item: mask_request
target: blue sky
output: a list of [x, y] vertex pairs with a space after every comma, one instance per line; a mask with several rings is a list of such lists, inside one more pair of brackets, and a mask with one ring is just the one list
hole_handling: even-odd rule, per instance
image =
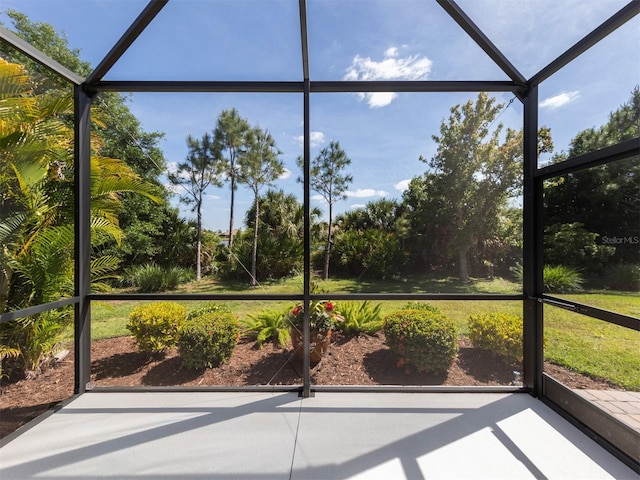
[[[310, 80], [507, 80], [505, 76], [435, 2], [429, 0], [308, 0]], [[297, 0], [172, 0], [105, 78], [112, 80], [302, 80]], [[399, 198], [409, 179], [423, 172], [427, 166], [417, 159], [435, 154], [434, 135], [452, 106], [476, 97], [476, 93], [318, 94], [311, 97], [312, 156], [332, 140], [338, 140], [352, 161], [350, 171], [354, 178], [346, 199], [337, 205], [338, 213], [381, 198]], [[223, 109], [235, 107], [251, 124], [270, 130], [280, 148], [287, 173], [275, 186], [302, 197], [295, 160], [302, 152], [302, 96], [295, 94], [193, 94], [134, 94], [129, 106], [146, 130], [166, 133], [160, 145], [170, 166], [186, 157], [186, 135], [200, 136], [215, 127], [216, 118]], [[571, 138], [580, 130], [604, 124], [610, 112], [629, 99], [631, 90], [640, 82], [640, 19], [636, 18], [540, 85], [540, 124], [550, 126], [557, 151], [566, 150]], [[514, 2], [509, 0], [458, 0], [467, 13], [526, 78], [534, 74], [628, 2], [619, 0], [535, 0]], [[96, 66], [146, 4], [145, 0], [2, 0], [1, 9], [13, 8], [26, 14], [31, 20], [47, 22], [66, 35], [71, 47], [81, 49], [81, 58]], [[227, 229], [229, 194], [227, 186], [208, 191], [204, 215], [206, 228]], [[522, 105], [517, 99], [498, 118], [507, 127], [522, 128]], [[252, 202], [247, 190], [239, 187], [236, 210], [237, 226]], [[500, 103], [508, 104], [512, 94], [494, 94]], [[7, 17], [0, 13], [0, 20], [8, 27]]]

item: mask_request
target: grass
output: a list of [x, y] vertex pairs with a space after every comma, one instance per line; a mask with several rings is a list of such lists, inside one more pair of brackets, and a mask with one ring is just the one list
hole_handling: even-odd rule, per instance
[[[557, 308], [545, 307], [545, 359], [596, 378], [602, 378], [630, 390], [640, 390], [640, 332], [631, 330]], [[321, 292], [333, 293], [518, 293], [522, 290], [520, 284], [501, 279], [481, 280], [465, 283], [453, 278], [410, 278], [401, 280], [373, 281], [360, 282], [342, 279], [317, 282]], [[462, 335], [468, 335], [468, 315], [498, 312], [522, 315], [522, 304], [518, 301], [447, 301], [429, 301], [454, 321]], [[126, 328], [129, 312], [138, 302], [115, 301], [111, 302], [97, 302], [92, 305], [92, 338], [97, 339], [128, 335]], [[302, 293], [302, 278], [296, 277], [277, 282], [265, 282], [256, 290], [250, 290], [246, 284], [236, 283], [219, 283], [209, 279], [180, 286], [174, 293], [294, 293]], [[640, 318], [640, 296], [633, 292], [593, 291], [562, 295], [563, 298]], [[244, 300], [223, 302], [241, 319], [268, 309], [285, 309], [293, 306], [293, 302]], [[406, 305], [407, 301], [384, 301], [380, 312], [383, 316]], [[191, 310], [204, 306], [206, 301], [182, 302]]]

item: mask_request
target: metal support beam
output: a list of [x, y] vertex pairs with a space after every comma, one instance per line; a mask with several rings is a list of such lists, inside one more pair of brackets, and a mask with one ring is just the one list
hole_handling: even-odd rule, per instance
[[79, 85], [83, 83], [84, 79], [80, 76], [49, 57], [26, 42], [9, 30], [4, 27], [0, 26], [0, 39], [36, 62], [50, 70], [50, 71], [75, 85]]
[[437, 0], [440, 5], [451, 17], [475, 42], [505, 73], [510, 78], [517, 84], [522, 85], [526, 85], [526, 79], [516, 68], [499, 50], [482, 31], [453, 0]]
[[538, 88], [534, 85], [524, 99], [524, 144], [523, 181], [524, 185], [523, 206], [523, 289], [525, 297], [523, 308], [523, 350], [524, 362], [523, 383], [535, 397], [542, 393], [543, 354], [543, 307], [537, 300], [542, 295], [543, 249], [543, 229], [542, 214], [543, 208], [542, 181], [535, 178], [538, 159], [537, 145], [538, 117]]
[[104, 76], [126, 51], [167, 3], [169, 0], [151, 0], [146, 7], [112, 48], [101, 62], [87, 78], [87, 83], [92, 84], [102, 79]]
[[481, 92], [513, 92], [521, 97], [526, 91], [526, 87], [510, 81], [430, 81], [316, 81], [311, 83], [311, 93], [368, 92]]
[[18, 319], [23, 318], [70, 305], [77, 303], [79, 299], [76, 297], [69, 297], [57, 301], [25, 308], [20, 310], [11, 311], [0, 314], [0, 324]]
[[[512, 92], [521, 98], [526, 92], [526, 87], [510, 81], [316, 81], [310, 83], [310, 93], [403, 92]], [[304, 82], [274, 81], [102, 81], [91, 85], [91, 89], [97, 91], [172, 93], [206, 92], [241, 93], [247, 92], [264, 93], [304, 93]]]
[[537, 85], [555, 73], [611, 33], [635, 16], [640, 12], [640, 0], [633, 0], [602, 24], [573, 46], [558, 57], [536, 74], [529, 80], [529, 84]]
[[302, 59], [302, 64], [303, 78], [305, 81], [310, 79], [309, 66], [308, 41], [307, 14], [306, 4], [306, 0], [299, 0], [299, 15], [300, 19]]
[[173, 93], [209, 92], [236, 93], [304, 93], [304, 82], [236, 81], [102, 81], [92, 85], [90, 89], [100, 92], [126, 92]]
[[587, 169], [640, 155], [640, 136], [632, 139], [598, 150], [574, 157], [568, 159], [562, 162], [549, 165], [539, 169], [535, 174], [537, 178], [546, 179], [580, 171]]
[[312, 394], [311, 390], [310, 369], [310, 304], [311, 300], [310, 296], [311, 292], [311, 231], [310, 208], [310, 165], [311, 161], [310, 146], [310, 83], [307, 78], [305, 81], [304, 104], [304, 123], [303, 158], [304, 162], [303, 175], [304, 180], [303, 189], [304, 219], [304, 281], [303, 304], [305, 307], [304, 311], [303, 332], [303, 386], [301, 394], [302, 398], [309, 398]]
[[79, 298], [75, 308], [74, 338], [75, 342], [75, 383], [74, 390], [76, 394], [83, 393], [88, 387], [90, 380], [90, 349], [91, 345], [90, 324], [90, 301], [88, 297], [91, 290], [91, 275], [90, 268], [91, 246], [90, 221], [90, 204], [91, 200], [90, 191], [91, 184], [90, 171], [90, 157], [91, 153], [90, 140], [91, 99], [80, 86], [76, 86], [74, 91], [75, 157], [74, 197], [75, 207], [75, 262], [74, 266], [75, 296]]

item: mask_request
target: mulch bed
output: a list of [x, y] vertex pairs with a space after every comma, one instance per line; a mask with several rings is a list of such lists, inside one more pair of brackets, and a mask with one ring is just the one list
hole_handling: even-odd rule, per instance
[[[97, 387], [176, 386], [241, 386], [264, 385], [302, 385], [302, 361], [295, 357], [292, 349], [283, 349], [269, 343], [258, 349], [253, 341], [241, 339], [228, 362], [218, 367], [204, 370], [192, 370], [184, 367], [175, 349], [160, 357], [153, 357], [136, 351], [135, 342], [129, 337], [120, 337], [92, 342], [92, 385]], [[456, 360], [446, 375], [412, 372], [398, 366], [397, 359], [385, 344], [383, 334], [344, 336], [339, 333], [333, 335], [330, 350], [319, 363], [312, 365], [311, 382], [318, 385], [443, 385], [448, 386], [519, 385], [519, 365], [506, 365], [489, 353], [475, 348], [465, 339], [460, 339], [460, 349]], [[72, 395], [74, 383], [74, 355], [71, 351], [66, 357], [33, 379], [22, 379], [0, 383], [0, 439]], [[556, 365], [545, 363], [545, 371], [570, 388], [585, 389], [614, 389], [618, 387], [567, 370]]]

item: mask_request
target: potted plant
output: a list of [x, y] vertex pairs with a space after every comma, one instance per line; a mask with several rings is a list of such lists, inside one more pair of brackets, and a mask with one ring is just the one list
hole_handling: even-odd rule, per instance
[[[338, 322], [343, 321], [343, 318], [335, 308], [335, 302], [324, 300], [317, 301], [311, 300], [310, 305], [310, 362], [319, 362], [329, 346], [331, 337], [332, 328]], [[288, 314], [287, 319], [290, 325], [290, 330], [292, 343], [298, 357], [303, 358], [303, 334], [304, 314], [305, 312], [303, 304], [297, 304]]]

